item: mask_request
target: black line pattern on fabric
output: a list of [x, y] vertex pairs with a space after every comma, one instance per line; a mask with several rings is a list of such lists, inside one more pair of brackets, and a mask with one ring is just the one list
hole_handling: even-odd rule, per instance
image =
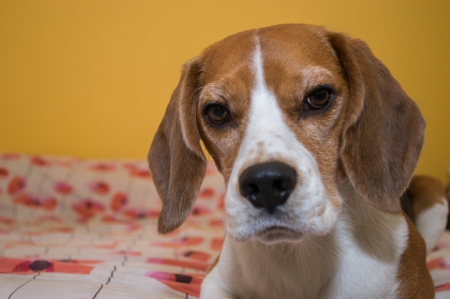
[[107, 286], [113, 277], [114, 275], [115, 270], [116, 272], [116, 267], [114, 264], [114, 267], [112, 271], [111, 272], [110, 276], [109, 276], [107, 281], [106, 284]]
[[[69, 197], [74, 195], [73, 193], [71, 194], [64, 194], [60, 195], [57, 214], [61, 215], [63, 218], [67, 208], [67, 201]], [[75, 166], [77, 167], [69, 167], [64, 178], [64, 181], [68, 184], [73, 186], [71, 180], [74, 174], [79, 168], [79, 166]]]
[[131, 194], [131, 190], [133, 189], [133, 185], [134, 181], [130, 175], [127, 179], [127, 181], [125, 189], [126, 194]]
[[29, 280], [17, 288], [9, 295], [8, 299], [12, 298], [12, 297], [14, 294], [15, 293], [21, 288], [27, 284], [31, 282], [31, 281], [37, 279], [35, 278], [41, 274], [39, 272], [37, 275], [33, 276], [33, 278]]
[[101, 286], [92, 299], [95, 299], [102, 289], [103, 287], [103, 283]]

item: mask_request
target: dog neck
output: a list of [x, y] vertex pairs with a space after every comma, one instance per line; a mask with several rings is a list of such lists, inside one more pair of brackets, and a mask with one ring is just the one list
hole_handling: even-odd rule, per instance
[[[344, 204], [335, 227], [329, 234], [322, 236], [306, 236], [300, 241], [295, 243], [265, 244], [255, 239], [240, 243], [227, 236], [220, 259], [228, 259], [230, 263], [220, 263], [233, 269], [219, 272], [226, 275], [227, 282], [237, 293], [239, 298], [340, 298], [339, 294], [349, 298], [390, 298], [395, 295], [398, 285], [396, 276], [400, 258], [406, 246], [408, 235], [407, 223], [401, 214], [392, 214], [381, 212], [370, 206], [358, 195], [347, 181], [340, 183], [340, 193], [344, 200]], [[376, 273], [376, 279], [366, 279]]]

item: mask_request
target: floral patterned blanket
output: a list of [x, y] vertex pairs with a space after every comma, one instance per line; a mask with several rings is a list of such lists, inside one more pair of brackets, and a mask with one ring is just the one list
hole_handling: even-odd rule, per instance
[[[115, 161], [31, 156], [16, 154], [1, 154], [0, 159], [0, 298], [72, 298], [76, 299], [101, 298], [115, 299], [126, 298], [195, 298], [199, 296], [201, 283], [208, 269], [219, 254], [224, 236], [223, 227], [224, 211], [223, 207], [224, 187], [223, 179], [214, 166], [209, 164], [206, 176], [193, 212], [182, 227], [169, 235], [157, 235], [156, 222], [161, 204], [153, 184], [145, 161]], [[428, 257], [428, 265], [436, 285], [436, 298], [450, 298], [450, 233], [445, 233], [438, 246]]]

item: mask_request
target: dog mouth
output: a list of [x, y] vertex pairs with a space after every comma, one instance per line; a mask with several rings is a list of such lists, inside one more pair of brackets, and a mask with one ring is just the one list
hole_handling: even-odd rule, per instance
[[261, 231], [254, 236], [264, 243], [269, 244], [288, 242], [295, 242], [300, 240], [304, 236], [301, 232], [294, 230], [290, 228], [279, 226], [271, 226]]

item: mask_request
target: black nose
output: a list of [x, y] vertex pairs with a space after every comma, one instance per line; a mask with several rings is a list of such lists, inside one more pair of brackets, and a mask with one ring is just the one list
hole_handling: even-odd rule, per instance
[[267, 162], [265, 163], [257, 164], [249, 167], [243, 171], [239, 178], [239, 185], [241, 195], [249, 200], [253, 206], [260, 208], [262, 207], [272, 214], [275, 210], [277, 206], [285, 203], [295, 187], [297, 179], [297, 174], [294, 168], [286, 164], [279, 162]]

